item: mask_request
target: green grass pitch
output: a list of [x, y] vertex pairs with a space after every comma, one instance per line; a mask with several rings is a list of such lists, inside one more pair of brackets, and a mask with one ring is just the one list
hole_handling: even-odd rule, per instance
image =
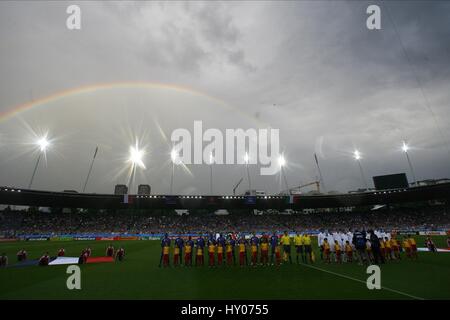
[[[368, 276], [365, 267], [356, 264], [328, 265], [321, 262], [316, 248], [317, 260], [313, 268], [295, 264], [276, 267], [223, 267], [217, 268], [201, 267], [159, 268], [160, 248], [158, 241], [125, 241], [113, 243], [117, 249], [120, 244], [126, 249], [125, 262], [81, 265], [81, 290], [67, 290], [66, 285], [66, 266], [32, 267], [0, 269], [0, 299], [411, 299], [415, 298], [432, 299], [450, 299], [450, 253], [419, 253], [419, 261], [410, 261], [403, 257], [402, 261], [388, 263], [381, 266], [381, 290], [368, 290], [365, 283]], [[17, 251], [23, 247], [28, 251], [29, 259], [39, 258], [46, 250], [53, 256], [63, 246], [66, 250], [66, 256], [78, 256], [82, 249], [89, 246], [93, 249], [93, 256], [104, 256], [108, 241], [81, 241], [59, 242], [43, 241], [45, 242], [26, 242], [0, 243], [0, 251], [8, 254], [11, 264], [15, 263]], [[435, 237], [435, 243], [440, 247], [444, 247], [445, 237]], [[417, 237], [419, 247], [423, 245], [423, 238]]]

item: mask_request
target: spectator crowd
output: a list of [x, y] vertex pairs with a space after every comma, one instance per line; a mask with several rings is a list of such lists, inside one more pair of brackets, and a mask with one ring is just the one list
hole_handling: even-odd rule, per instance
[[263, 214], [255, 215], [232, 214], [226, 215], [204, 214], [178, 215], [174, 213], [163, 215], [155, 215], [150, 212], [146, 213], [121, 212], [109, 213], [92, 212], [88, 213], [60, 213], [34, 212], [7, 210], [0, 211], [0, 235], [14, 235], [12, 236], [39, 234], [87, 234], [100, 233], [145, 234], [176, 233], [207, 233], [213, 230], [217, 232], [268, 232], [290, 230], [316, 232], [323, 230], [341, 230], [371, 228], [379, 230], [450, 230], [450, 215], [447, 208], [443, 207], [436, 208], [430, 207], [423, 209], [380, 210], [374, 211], [358, 212], [294, 214]]

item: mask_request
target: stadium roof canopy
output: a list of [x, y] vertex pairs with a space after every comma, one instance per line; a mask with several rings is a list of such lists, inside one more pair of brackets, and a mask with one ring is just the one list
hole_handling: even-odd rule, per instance
[[450, 198], [450, 183], [432, 185], [408, 188], [346, 194], [324, 195], [261, 196], [231, 196], [227, 195], [221, 196], [169, 195], [122, 195], [100, 194], [90, 194], [67, 192], [56, 192], [21, 189], [6, 187], [0, 187], [0, 204], [7, 205], [17, 205], [41, 207], [72, 208], [121, 209], [193, 209], [197, 208], [214, 209], [295, 209], [353, 207], [437, 200], [449, 202]]

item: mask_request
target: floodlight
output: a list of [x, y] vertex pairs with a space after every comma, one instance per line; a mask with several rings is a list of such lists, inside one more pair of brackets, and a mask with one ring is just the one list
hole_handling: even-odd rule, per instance
[[407, 141], [403, 141], [402, 146], [402, 150], [405, 154], [407, 159], [408, 165], [409, 167], [414, 180], [414, 185], [418, 186], [417, 185], [417, 180], [413, 167], [412, 163], [409, 156], [408, 150], [410, 149], [406, 142]]
[[244, 158], [245, 163], [248, 164], [249, 162], [249, 156], [247, 152], [246, 151]]
[[29, 186], [28, 184], [28, 189], [31, 189], [32, 184], [39, 165], [40, 160], [42, 155], [46, 156], [46, 151], [49, 146], [50, 146], [50, 142], [48, 141], [46, 136], [44, 136], [36, 141], [35, 143], [41, 151], [38, 156], [36, 162], [30, 181]]
[[41, 152], [45, 152], [48, 147], [49, 147], [50, 143], [46, 138], [47, 137], [44, 137], [40, 139], [36, 142], [36, 144], [39, 148]]
[[171, 159], [174, 164], [178, 164], [179, 160], [179, 154], [177, 150], [176, 149], [172, 149], [170, 156], [171, 156]]
[[286, 165], [286, 161], [283, 155], [282, 154], [279, 158], [279, 163], [280, 167], [284, 167]]
[[409, 148], [409, 146], [405, 143], [407, 142], [403, 141], [402, 149], [406, 154], [408, 152]]
[[143, 162], [143, 158], [144, 152], [138, 148], [137, 143], [135, 147], [131, 146], [130, 149], [130, 153], [129, 162], [131, 162], [133, 166], [139, 166], [139, 167], [144, 169], [146, 168], [144, 163]]

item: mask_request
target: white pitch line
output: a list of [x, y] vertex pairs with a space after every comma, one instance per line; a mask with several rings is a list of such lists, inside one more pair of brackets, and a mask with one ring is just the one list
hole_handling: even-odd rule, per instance
[[[305, 266], [314, 269], [331, 274], [348, 279], [359, 282], [365, 284], [366, 284], [366, 281], [365, 281], [348, 276], [334, 272], [317, 267], [307, 264], [302, 264]], [[423, 298], [419, 297], [403, 292], [393, 289], [387, 287], [381, 286], [381, 288], [386, 290], [389, 291], [402, 295], [418, 300], [426, 300]]]

